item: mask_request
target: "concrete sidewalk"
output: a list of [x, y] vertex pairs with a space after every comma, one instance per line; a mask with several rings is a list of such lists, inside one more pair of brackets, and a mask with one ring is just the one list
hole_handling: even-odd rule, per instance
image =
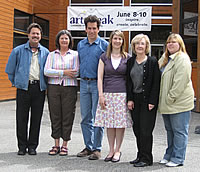
[[190, 124], [189, 139], [185, 163], [184, 166], [172, 168], [159, 165], [158, 162], [163, 156], [166, 146], [166, 133], [164, 129], [163, 121], [160, 114], [158, 115], [156, 125], [154, 132], [154, 145], [153, 150], [154, 158], [154, 162], [153, 166], [141, 168], [135, 168], [128, 162], [136, 157], [136, 146], [135, 139], [133, 135], [132, 129], [127, 129], [125, 135], [124, 141], [121, 149], [122, 153], [121, 161], [118, 163], [107, 163], [103, 161], [109, 150], [106, 134], [105, 134], [103, 142], [102, 156], [101, 160], [95, 161], [90, 161], [85, 158], [77, 158], [76, 154], [84, 148], [83, 140], [80, 125], [81, 118], [80, 117], [80, 110], [79, 101], [77, 104], [76, 116], [73, 128], [72, 139], [69, 143], [69, 155], [65, 157], [55, 156], [48, 156], [48, 150], [53, 146], [54, 142], [50, 135], [51, 131], [49, 117], [47, 102], [45, 102], [45, 107], [42, 121], [39, 146], [37, 150], [38, 154], [37, 156], [31, 156], [27, 155], [18, 157], [17, 152], [16, 133], [15, 129], [16, 125], [15, 116], [15, 101], [7, 101], [5, 102], [0, 102], [0, 172], [63, 172], [67, 171], [78, 172], [116, 172], [140, 171], [149, 172], [153, 171], [160, 172], [199, 172], [200, 166], [199, 159], [200, 161], [200, 134], [194, 134], [194, 129], [196, 125], [200, 125], [200, 114], [192, 112]]

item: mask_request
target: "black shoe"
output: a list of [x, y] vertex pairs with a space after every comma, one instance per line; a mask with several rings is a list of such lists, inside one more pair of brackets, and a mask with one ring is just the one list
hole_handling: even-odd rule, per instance
[[29, 155], [36, 155], [37, 153], [35, 149], [29, 149], [28, 152]]
[[26, 150], [19, 150], [17, 154], [18, 155], [25, 155], [26, 154]]
[[145, 162], [139, 161], [141, 162], [139, 162], [135, 164], [134, 163], [134, 167], [142, 167], [149, 166], [153, 165]]
[[121, 151], [118, 159], [116, 159], [115, 160], [114, 155], [111, 161], [112, 162], [117, 163], [115, 162], [119, 162], [122, 154]]
[[108, 154], [107, 157], [103, 160], [106, 162], [112, 161], [112, 159], [114, 155], [110, 157], [108, 157]]
[[139, 162], [139, 158], [136, 158], [136, 159], [129, 162], [131, 164], [135, 164]]

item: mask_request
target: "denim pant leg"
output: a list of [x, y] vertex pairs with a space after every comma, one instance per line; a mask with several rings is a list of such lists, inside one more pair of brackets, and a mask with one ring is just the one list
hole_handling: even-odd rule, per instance
[[80, 84], [80, 108], [82, 120], [81, 123], [81, 127], [84, 140], [84, 143], [87, 149], [92, 150], [93, 144], [93, 133], [92, 116], [91, 110], [92, 106], [92, 102], [91, 94], [90, 94], [88, 89], [88, 85], [87, 81], [85, 81], [81, 79]]
[[191, 111], [185, 111], [187, 112], [176, 113], [178, 114], [173, 114], [169, 115], [170, 117], [171, 128], [173, 133], [173, 137], [171, 138], [167, 138], [172, 140], [172, 151], [170, 157], [170, 161], [175, 162], [173, 163], [183, 164], [185, 159], [186, 150], [188, 139], [188, 135], [189, 123]]
[[164, 114], [162, 115], [164, 122], [165, 128], [167, 132], [167, 142], [168, 146], [165, 153], [163, 158], [169, 161], [170, 160], [173, 149], [173, 136], [174, 138], [172, 128], [170, 120], [170, 116], [172, 115]]
[[98, 95], [97, 82], [95, 81], [86, 81], [81, 79], [80, 84], [80, 100], [81, 114], [82, 118], [81, 125], [84, 141], [84, 142], [86, 146], [89, 150], [97, 150], [95, 149], [101, 150], [101, 143], [103, 135], [102, 129], [98, 127], [94, 127], [93, 125], [95, 120], [96, 111], [98, 99]]
[[[91, 82], [91, 85], [90, 89], [91, 87], [92, 101], [92, 110], [93, 122], [93, 126], [94, 124], [96, 115], [96, 111], [98, 102], [98, 92], [97, 83], [95, 82]], [[97, 150], [101, 151], [102, 143], [104, 128], [102, 127], [94, 127], [94, 139], [93, 150]]]

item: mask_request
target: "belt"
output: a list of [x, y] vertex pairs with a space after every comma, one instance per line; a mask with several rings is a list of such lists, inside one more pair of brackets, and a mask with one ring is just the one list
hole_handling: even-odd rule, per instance
[[34, 84], [38, 84], [39, 82], [39, 80], [29, 80], [29, 84], [32, 84], [30, 85]]
[[96, 78], [89, 78], [85, 77], [81, 79], [89, 81], [96, 80], [98, 79]]

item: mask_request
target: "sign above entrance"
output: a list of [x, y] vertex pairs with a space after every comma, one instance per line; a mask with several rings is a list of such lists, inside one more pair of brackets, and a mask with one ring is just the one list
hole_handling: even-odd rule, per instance
[[69, 5], [67, 12], [67, 26], [68, 30], [85, 30], [84, 19], [85, 18], [89, 15], [95, 15], [99, 18], [101, 22], [101, 26], [100, 29], [102, 30], [111, 31], [115, 30], [130, 31], [151, 31], [151, 23], [152, 7], [99, 7], [70, 7]]

